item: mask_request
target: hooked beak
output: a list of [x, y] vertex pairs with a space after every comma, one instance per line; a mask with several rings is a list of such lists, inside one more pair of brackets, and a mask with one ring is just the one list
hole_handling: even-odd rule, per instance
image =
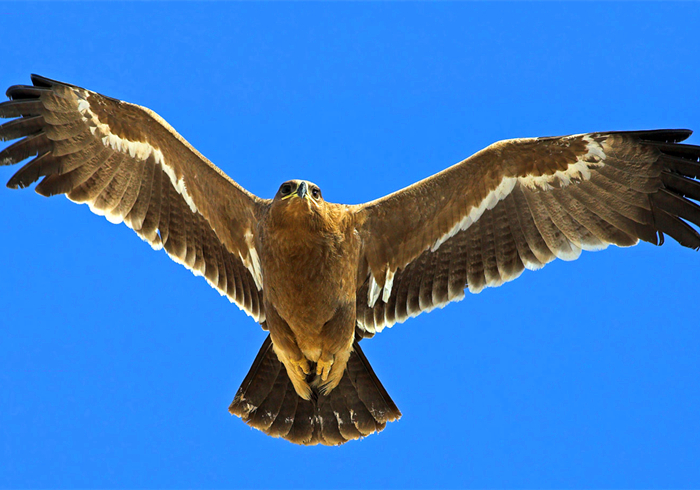
[[298, 197], [302, 199], [312, 200], [311, 196], [308, 191], [308, 187], [305, 182], [301, 182], [295, 191], [282, 198], [282, 200], [286, 200], [294, 197]]

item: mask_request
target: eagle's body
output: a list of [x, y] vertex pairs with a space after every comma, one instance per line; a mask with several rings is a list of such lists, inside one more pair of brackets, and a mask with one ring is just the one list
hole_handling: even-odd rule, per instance
[[325, 365], [335, 375], [322, 381], [329, 381], [329, 388], [334, 388], [343, 372], [352, 347], [355, 331], [355, 309], [357, 285], [356, 272], [358, 265], [361, 242], [354, 225], [354, 217], [346, 206], [296, 197], [286, 200], [276, 199], [257, 226], [257, 243], [262, 251], [260, 258], [265, 289], [265, 307], [267, 323], [276, 352], [285, 365], [299, 395], [308, 398], [311, 390], [305, 383], [305, 374], [311, 373], [309, 363]]
[[601, 250], [612, 244], [626, 248], [643, 240], [659, 246], [667, 234], [686, 247], [700, 249], [700, 233], [689, 223], [700, 226], [700, 146], [678, 144], [692, 134], [688, 129], [591, 133], [558, 137], [514, 139], [498, 142], [445, 170], [381, 199], [358, 205], [328, 204], [315, 184], [297, 179], [283, 183], [274, 199], [262, 199], [243, 189], [192, 147], [158, 115], [148, 109], [53, 80], [32, 75], [33, 86], [13, 86], [6, 91], [11, 100], [0, 104], [0, 117], [14, 118], [0, 126], [0, 140], [19, 140], [0, 152], [0, 165], [13, 165], [35, 156], [10, 178], [9, 188], [25, 187], [41, 179], [35, 190], [45, 196], [62, 194], [116, 223], [124, 222], [155, 249], [163, 248], [171, 258], [207, 280], [209, 284], [270, 332], [228, 410], [265, 433], [301, 444], [339, 444], [379, 431], [401, 415], [361, 351], [359, 341], [412, 317], [463, 298], [466, 290], [474, 293], [516, 279], [526, 269], [537, 270], [556, 258], [575, 261], [583, 250]]

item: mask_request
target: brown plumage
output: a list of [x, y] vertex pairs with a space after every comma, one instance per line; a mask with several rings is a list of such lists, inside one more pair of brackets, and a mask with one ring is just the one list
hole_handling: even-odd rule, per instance
[[700, 226], [700, 147], [677, 144], [691, 134], [685, 130], [592, 133], [572, 136], [501, 141], [429, 178], [379, 200], [356, 206], [327, 203], [315, 183], [299, 180], [285, 182], [273, 200], [262, 199], [250, 194], [216, 168], [152, 111], [67, 84], [32, 75], [33, 86], [11, 86], [6, 93], [11, 100], [0, 104], [0, 117], [15, 118], [0, 126], [0, 140], [20, 139], [0, 152], [0, 165], [12, 165], [34, 156], [7, 182], [10, 188], [25, 187], [41, 179], [35, 190], [44, 196], [63, 194], [115, 222], [124, 222], [154, 248], [164, 248], [170, 257], [201, 276], [270, 332], [228, 410], [263, 432], [301, 444], [339, 444], [379, 431], [401, 415], [374, 373], [357, 342], [393, 324], [463, 297], [465, 289], [476, 292], [517, 278], [525, 268], [537, 269], [556, 258], [573, 261], [584, 250], [599, 250], [611, 244], [629, 246], [643, 240], [660, 245], [666, 233], [688, 248], [700, 249], [700, 235], [688, 222]]

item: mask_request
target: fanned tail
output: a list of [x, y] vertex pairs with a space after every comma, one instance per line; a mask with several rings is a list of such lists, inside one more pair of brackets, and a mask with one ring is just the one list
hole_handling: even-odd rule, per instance
[[375, 374], [356, 340], [341, 383], [330, 394], [322, 395], [312, 383], [313, 395], [310, 401], [299, 397], [287, 375], [286, 370], [274, 352], [271, 340], [268, 336], [229, 408], [231, 413], [240, 417], [249, 425], [273, 437], [281, 437], [293, 443], [305, 445], [338, 445], [383, 430], [388, 422], [396, 420], [402, 415]]

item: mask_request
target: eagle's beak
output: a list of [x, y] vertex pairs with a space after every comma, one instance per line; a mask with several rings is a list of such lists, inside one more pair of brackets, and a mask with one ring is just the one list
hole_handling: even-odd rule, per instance
[[286, 200], [294, 197], [298, 197], [304, 199], [311, 200], [311, 196], [308, 192], [308, 187], [305, 182], [301, 182], [298, 186], [295, 191], [282, 198], [282, 200]]
[[305, 182], [301, 182], [298, 187], [296, 193], [300, 198], [304, 199], [308, 194], [308, 190], [307, 185]]

